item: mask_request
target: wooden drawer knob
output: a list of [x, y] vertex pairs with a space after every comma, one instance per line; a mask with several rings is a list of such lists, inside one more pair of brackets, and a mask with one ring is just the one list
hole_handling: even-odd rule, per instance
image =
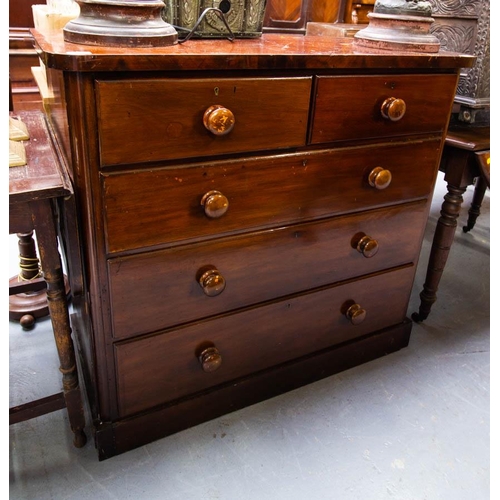
[[204, 208], [205, 215], [210, 218], [218, 218], [225, 214], [228, 209], [229, 205], [228, 199], [220, 191], [212, 190], [203, 195], [201, 200], [201, 204]]
[[406, 105], [403, 99], [391, 97], [384, 100], [381, 107], [381, 113], [384, 118], [393, 122], [399, 121], [404, 116], [406, 109]]
[[228, 134], [233, 129], [235, 122], [234, 114], [228, 109], [221, 105], [213, 105], [206, 110], [203, 117], [204, 126], [213, 134], [219, 136]]
[[368, 258], [372, 257], [377, 253], [379, 248], [377, 240], [374, 239], [367, 235], [362, 236], [357, 243], [356, 248], [360, 253], [362, 253], [364, 257]]
[[358, 304], [353, 304], [347, 309], [346, 313], [346, 317], [350, 320], [353, 325], [357, 325], [362, 323], [365, 320], [366, 316], [366, 310], [365, 310]]
[[224, 277], [220, 273], [217, 269], [213, 268], [203, 272], [198, 281], [203, 291], [206, 295], [211, 297], [216, 296], [222, 293], [225, 288], [226, 284]]
[[199, 356], [199, 360], [203, 370], [206, 372], [212, 372], [216, 370], [221, 366], [222, 362], [222, 358], [217, 348], [215, 347], [209, 347], [204, 349]]
[[383, 167], [375, 167], [369, 174], [368, 179], [369, 185], [379, 190], [386, 189], [390, 184], [392, 180], [392, 175], [390, 171], [382, 168]]

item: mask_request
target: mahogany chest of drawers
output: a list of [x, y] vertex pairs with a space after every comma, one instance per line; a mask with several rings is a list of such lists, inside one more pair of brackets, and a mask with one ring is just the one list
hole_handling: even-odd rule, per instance
[[48, 39], [34, 32], [53, 98], [46, 108], [54, 136], [74, 184], [76, 196], [76, 225], [69, 202], [63, 224], [74, 297], [73, 324], [79, 347], [99, 456], [101, 460], [196, 424], [405, 347], [409, 340], [411, 323], [405, 316], [460, 67], [471, 66], [472, 58], [455, 54], [356, 54], [351, 40], [268, 34], [257, 40], [194, 41], [167, 48], [130, 50], [80, 46], [63, 42], [61, 36]]

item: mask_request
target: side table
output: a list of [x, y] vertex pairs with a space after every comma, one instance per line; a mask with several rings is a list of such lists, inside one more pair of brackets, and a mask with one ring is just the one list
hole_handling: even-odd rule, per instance
[[[9, 423], [12, 424], [30, 419], [66, 407], [76, 447], [82, 447], [86, 443], [84, 411], [78, 376], [74, 345], [72, 340], [67, 298], [61, 259], [59, 252], [56, 207], [58, 200], [73, 195], [71, 185], [61, 166], [51, 141], [43, 112], [27, 111], [12, 115], [26, 124], [30, 137], [26, 143], [26, 165], [9, 168], [9, 234], [35, 232], [43, 276], [46, 288], [48, 306], [62, 375], [63, 392], [9, 409]], [[31, 284], [27, 282], [9, 285], [9, 295], [25, 292]], [[41, 287], [39, 282], [34, 284], [35, 289]]]
[[469, 220], [463, 231], [468, 232], [472, 228], [479, 213], [479, 209], [486, 187], [489, 183], [490, 127], [465, 127], [460, 129], [449, 130], [447, 135], [439, 169], [445, 173], [444, 179], [447, 183], [447, 190], [435, 232], [431, 249], [425, 282], [420, 297], [421, 301], [418, 312], [413, 313], [412, 319], [417, 322], [421, 322], [427, 318], [430, 313], [432, 305], [437, 299], [437, 291], [448, 257], [454, 238], [458, 218], [463, 200], [462, 195], [471, 184], [477, 179], [476, 189], [469, 214]]

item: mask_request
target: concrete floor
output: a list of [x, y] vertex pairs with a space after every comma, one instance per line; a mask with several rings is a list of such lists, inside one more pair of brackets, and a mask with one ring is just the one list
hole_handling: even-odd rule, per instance
[[[490, 498], [490, 199], [488, 190], [476, 228], [466, 234], [461, 230], [472, 195], [472, 186], [464, 196], [464, 206], [449, 261], [431, 315], [424, 323], [414, 325], [409, 347], [396, 353], [158, 441], [100, 463], [91, 439], [83, 449], [74, 449], [65, 409], [10, 427], [10, 498], [32, 500], [64, 499], [225, 500], [334, 500], [485, 500]], [[23, 331], [19, 325], [10, 321], [10, 405], [58, 392], [61, 386], [49, 320], [41, 320], [32, 331]], [[434, 229], [446, 186], [440, 173], [408, 315], [417, 310]], [[15, 248], [10, 254], [11, 274], [17, 273]]]

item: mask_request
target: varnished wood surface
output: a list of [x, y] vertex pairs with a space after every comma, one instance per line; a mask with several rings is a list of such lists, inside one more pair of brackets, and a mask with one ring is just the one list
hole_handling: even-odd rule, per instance
[[[474, 58], [453, 54], [358, 54], [351, 39], [267, 34], [256, 40], [196, 40], [166, 48], [128, 50], [67, 44], [57, 37], [49, 40], [34, 33], [54, 97], [48, 111], [77, 186], [85, 289], [75, 311], [87, 328], [80, 333], [83, 347], [100, 457], [105, 457], [203, 420], [293, 386], [406, 346], [411, 325], [404, 319], [424, 223], [459, 67], [471, 66]], [[236, 150], [183, 145], [174, 158], [160, 140], [171, 123], [167, 109], [158, 105], [163, 92], [174, 91], [167, 108], [192, 80], [293, 78], [312, 79], [305, 140], [277, 147], [271, 133], [263, 149], [251, 150], [251, 139], [243, 139]], [[429, 91], [437, 96], [427, 111], [436, 115], [421, 118], [415, 128], [384, 126], [392, 133], [368, 138], [360, 132], [368, 118], [361, 114], [357, 77], [372, 75], [395, 77], [407, 73], [411, 77], [436, 76], [443, 84], [412, 85], [419, 106]], [[327, 97], [344, 110], [322, 113], [323, 124], [343, 122], [345, 109], [356, 118], [341, 125], [349, 131], [342, 139], [334, 133], [311, 146], [311, 128], [315, 125], [316, 83], [321, 77], [352, 76], [346, 92]], [[129, 93], [132, 104], [126, 112], [146, 118], [146, 127], [123, 127], [126, 101], [109, 91], [102, 109], [97, 98], [97, 87], [112, 78], [124, 87], [141, 80], [141, 97], [149, 84], [157, 90], [143, 99]], [[212, 297], [205, 295], [198, 282], [199, 267], [214, 266], [227, 282], [222, 294]], [[196, 357], [197, 347], [206, 342], [214, 342], [222, 357], [222, 366], [212, 373], [204, 373]], [[200, 200], [208, 191], [219, 190], [228, 200], [228, 211], [218, 219], [207, 218]], [[378, 239], [379, 252], [368, 260], [352, 246], [352, 230]], [[376, 166], [391, 170], [392, 183], [381, 191], [369, 186], [367, 179]], [[367, 311], [365, 322], [355, 326], [342, 314], [346, 302], [354, 301]], [[181, 117], [186, 129], [205, 113], [205, 102]], [[330, 336], [325, 327], [328, 318], [345, 322]], [[234, 129], [222, 139], [231, 141], [242, 118], [238, 110]], [[292, 91], [281, 97], [288, 108], [297, 96]], [[280, 363], [293, 360], [285, 371], [292, 382], [286, 383]], [[309, 352], [322, 363], [299, 362]], [[244, 107], [259, 112], [259, 106], [248, 98]], [[189, 106], [190, 98], [183, 97], [179, 108]], [[287, 129], [286, 118], [274, 128]], [[347, 255], [339, 248], [349, 239]], [[331, 304], [341, 299], [341, 313]], [[186, 86], [169, 85], [183, 78]], [[198, 298], [211, 306], [197, 307]], [[129, 152], [119, 157], [123, 143]], [[415, 112], [411, 105], [407, 119]]]
[[452, 128], [448, 130], [446, 137], [446, 146], [470, 151], [474, 151], [490, 150], [490, 127], [472, 127], [474, 126], [465, 127], [465, 126], [460, 128]]
[[[418, 257], [419, 243], [428, 212], [426, 201], [396, 207], [327, 220], [323, 222], [297, 225], [255, 233], [237, 238], [221, 239], [175, 249], [141, 254], [128, 258], [110, 260], [109, 267], [110, 293], [115, 338], [123, 338], [158, 330], [286, 295], [305, 291], [335, 282], [414, 262]], [[226, 281], [226, 288], [216, 297], [207, 297], [197, 281], [200, 270], [211, 266], [217, 269]], [[372, 258], [365, 258], [355, 247], [362, 233], [378, 240], [379, 250]], [[136, 307], [137, 297], [141, 297], [142, 307]]]
[[11, 113], [11, 117], [20, 119], [27, 126], [30, 136], [29, 140], [23, 142], [26, 148], [27, 166], [9, 167], [9, 203], [15, 203], [27, 202], [36, 199], [60, 197], [71, 194], [72, 190], [66, 174], [61, 168], [54, 149], [49, 138], [44, 112], [38, 111], [21, 111], [17, 113]]
[[[402, 322], [405, 317], [414, 269], [412, 266], [395, 271], [333, 287], [327, 290], [296, 297], [207, 322], [201, 322], [187, 328], [116, 346], [120, 416], [125, 416], [263, 369], [366, 334]], [[221, 368], [209, 374], [202, 370], [196, 355], [197, 349], [205, 342], [212, 342], [222, 355]], [[365, 305], [367, 312], [366, 321], [354, 326], [345, 316], [345, 307], [351, 300]]]
[[297, 35], [265, 34], [259, 39], [239, 39], [232, 42], [225, 40], [190, 40], [184, 44], [152, 49], [137, 49], [101, 47], [73, 44], [64, 41], [62, 33], [47, 37], [33, 29], [36, 45], [44, 64], [49, 67], [70, 71], [127, 71], [196, 70], [307, 69], [389, 69], [423, 68], [428, 69], [453, 69], [471, 67], [476, 59], [471, 56], [447, 52], [435, 54], [389, 52], [385, 54], [360, 51], [353, 46], [353, 39]]
[[[430, 140], [351, 148], [343, 148], [298, 154], [273, 156], [205, 163], [191, 168], [162, 168], [114, 174], [102, 176], [108, 251], [112, 253], [216, 236], [275, 226], [403, 202], [428, 196], [437, 170], [441, 148], [440, 140]], [[221, 192], [229, 199], [229, 209], [220, 219], [210, 219], [205, 215], [201, 202], [202, 196], [213, 188]], [[379, 165], [392, 172], [392, 182], [385, 190], [377, 190], [368, 184], [368, 174]], [[416, 156], [420, 159], [418, 165], [414, 164]]]
[[[297, 78], [259, 78], [149, 79], [118, 81], [97, 81], [98, 110], [102, 165], [108, 165], [185, 158], [235, 152], [247, 152], [271, 148], [275, 149], [304, 146], [306, 142], [312, 77]], [[216, 136], [205, 128], [203, 118], [205, 111], [213, 105], [222, 105], [234, 113], [235, 121], [234, 128], [226, 136]], [[132, 136], [134, 140], [126, 140]]]
[[401, 323], [368, 336], [338, 345], [264, 371], [218, 386], [216, 390], [203, 392], [193, 397], [188, 397], [173, 403], [151, 409], [132, 418], [106, 423], [96, 429], [95, 439], [100, 461], [166, 436], [263, 400], [267, 399], [358, 365], [395, 352], [408, 346], [412, 324], [408, 319]]
[[[457, 77], [453, 75], [378, 75], [376, 76], [345, 76], [319, 77], [316, 95], [314, 118], [311, 142], [316, 144], [351, 138], [354, 130], [358, 138], [382, 137], [425, 132], [440, 132], [446, 129], [453, 100], [453, 96], [448, 93], [447, 98], [443, 98], [447, 90], [457, 85]], [[389, 97], [401, 99], [406, 103], [406, 112], [400, 120], [395, 122], [382, 118], [381, 109], [382, 102]]]

